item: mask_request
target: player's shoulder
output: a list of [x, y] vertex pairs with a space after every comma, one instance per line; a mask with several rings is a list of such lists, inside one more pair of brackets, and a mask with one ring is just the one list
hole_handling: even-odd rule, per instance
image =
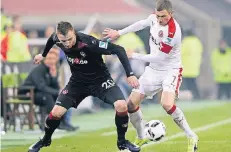
[[77, 38], [81, 40], [90, 39], [90, 35], [88, 35], [82, 32], [76, 32]]
[[168, 23], [168, 37], [172, 38], [176, 35], [181, 35], [181, 30], [180, 26], [176, 20], [172, 17]]
[[77, 36], [77, 39], [82, 41], [83, 42], [88, 43], [86, 44], [91, 44], [92, 42], [93, 41], [97, 39], [93, 37], [93, 36], [85, 34], [86, 33], [80, 32], [76, 32]]
[[155, 12], [151, 13], [148, 17], [148, 19], [155, 22], [156, 20], [157, 22], [157, 18]]
[[54, 42], [58, 42], [59, 40], [56, 33], [54, 33], [56, 32], [52, 33], [50, 37], [51, 37]]

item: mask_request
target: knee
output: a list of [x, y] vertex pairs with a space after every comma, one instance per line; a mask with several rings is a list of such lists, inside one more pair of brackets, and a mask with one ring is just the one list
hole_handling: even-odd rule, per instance
[[122, 112], [127, 111], [127, 104], [125, 100], [117, 100], [114, 104], [115, 110], [118, 112]]
[[133, 103], [132, 100], [129, 99], [128, 104], [127, 102], [128, 112], [131, 113], [134, 111], [136, 110], [134, 109], [136, 109], [140, 106], [138, 105]]
[[172, 103], [166, 103], [165, 102], [161, 103], [162, 106], [167, 113], [173, 108], [174, 104]]
[[63, 113], [56, 109], [52, 109], [52, 110], [49, 115], [50, 119], [52, 117], [54, 119], [58, 120], [62, 119], [63, 115]]
[[144, 95], [140, 94], [141, 93], [132, 92], [132, 93], [129, 98], [127, 105], [128, 105], [128, 111], [131, 113], [133, 113], [135, 110], [139, 108], [139, 105], [144, 98]]

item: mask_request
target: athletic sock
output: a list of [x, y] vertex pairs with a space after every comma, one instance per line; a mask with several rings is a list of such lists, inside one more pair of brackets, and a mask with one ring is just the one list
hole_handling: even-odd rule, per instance
[[127, 131], [128, 127], [128, 123], [129, 119], [127, 111], [123, 112], [116, 112], [115, 118], [115, 122], [117, 129], [118, 140], [121, 141], [121, 140], [125, 140], [125, 135]]

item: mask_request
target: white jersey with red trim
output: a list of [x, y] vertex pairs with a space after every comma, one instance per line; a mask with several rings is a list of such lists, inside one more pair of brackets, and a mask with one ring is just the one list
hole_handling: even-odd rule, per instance
[[[181, 40], [181, 29], [179, 25], [176, 21], [175, 19], [171, 18], [167, 25], [166, 26], [162, 26], [157, 22], [156, 15], [154, 14], [150, 16], [151, 25], [150, 28], [150, 38], [149, 42], [150, 48], [150, 53], [152, 54], [156, 54], [159, 59], [156, 59], [156, 62], [154, 61], [150, 63], [150, 67], [154, 68], [155, 69], [161, 69], [176, 68], [180, 68], [182, 67], [181, 62], [181, 54], [180, 50]], [[168, 54], [166, 57], [162, 57], [163, 53]]]
[[150, 67], [154, 69], [165, 70], [175, 68], [182, 68], [181, 57], [180, 47], [181, 43], [181, 29], [179, 25], [174, 18], [171, 18], [167, 25], [165, 26], [161, 26], [158, 22], [155, 14], [151, 14], [147, 19], [139, 21], [119, 31], [119, 35], [125, 34], [129, 32], [133, 32], [138, 31], [145, 28], [145, 27], [150, 26], [150, 38], [149, 42], [150, 48], [150, 53], [149, 55], [145, 55], [134, 53], [132, 58], [145, 61], [150, 63]]
[[150, 26], [150, 55], [143, 54], [133, 53], [132, 58], [135, 59], [141, 60], [146, 62], [150, 62], [150, 65], [146, 67], [144, 72], [139, 79], [140, 88], [132, 90], [149, 96], [154, 95], [161, 90], [171, 92], [175, 92], [176, 95], [178, 95], [178, 91], [182, 80], [182, 71], [180, 47], [181, 43], [181, 30], [178, 23], [172, 17], [166, 26], [161, 26], [157, 21], [156, 15], [152, 13], [147, 19], [139, 21], [119, 31], [120, 36], [127, 33], [138, 31]]

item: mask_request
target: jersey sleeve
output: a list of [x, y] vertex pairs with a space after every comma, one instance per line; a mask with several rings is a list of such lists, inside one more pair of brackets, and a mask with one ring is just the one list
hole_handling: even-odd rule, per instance
[[160, 52], [159, 53], [154, 55], [152, 54], [145, 54], [133, 53], [132, 58], [133, 59], [140, 60], [146, 62], [151, 62], [149, 63], [155, 62], [159, 60], [161, 60], [165, 59], [168, 55], [166, 53]]
[[[150, 54], [146, 55], [137, 53], [133, 53], [132, 58], [135, 59], [140, 60], [146, 62], [157, 62], [159, 60], [163, 61], [165, 59], [169, 56], [169, 54], [173, 48], [181, 43], [181, 30], [179, 26], [176, 27], [175, 24], [176, 23], [172, 24], [170, 23], [169, 25], [168, 36], [161, 41], [159, 45], [160, 45], [159, 50], [157, 54]], [[171, 21], [173, 22], [175, 21]]]
[[149, 17], [143, 20], [138, 21], [123, 29], [118, 31], [119, 33], [119, 35], [123, 35], [128, 33], [133, 32], [139, 31], [149, 26], [151, 26], [151, 24], [154, 17], [155, 19], [155, 15], [153, 14], [152, 13]]
[[[170, 52], [173, 48], [175, 46], [181, 43], [181, 31], [180, 27], [175, 26], [175, 23], [171, 23], [173, 24], [169, 24], [168, 36], [162, 40], [162, 42], [160, 44], [160, 51], [165, 52], [163, 53], [169, 54]], [[172, 22], [174, 22], [173, 20]]]
[[55, 43], [54, 40], [55, 33], [53, 33], [48, 39], [43, 52], [42, 55], [44, 57], [46, 57], [48, 53]]
[[117, 55], [119, 59], [123, 66], [126, 73], [127, 77], [134, 75], [134, 73], [133, 72], [124, 48], [118, 45], [108, 42], [102, 41], [90, 36], [91, 43], [90, 46], [90, 50], [96, 53], [103, 55], [113, 55], [111, 54]]

